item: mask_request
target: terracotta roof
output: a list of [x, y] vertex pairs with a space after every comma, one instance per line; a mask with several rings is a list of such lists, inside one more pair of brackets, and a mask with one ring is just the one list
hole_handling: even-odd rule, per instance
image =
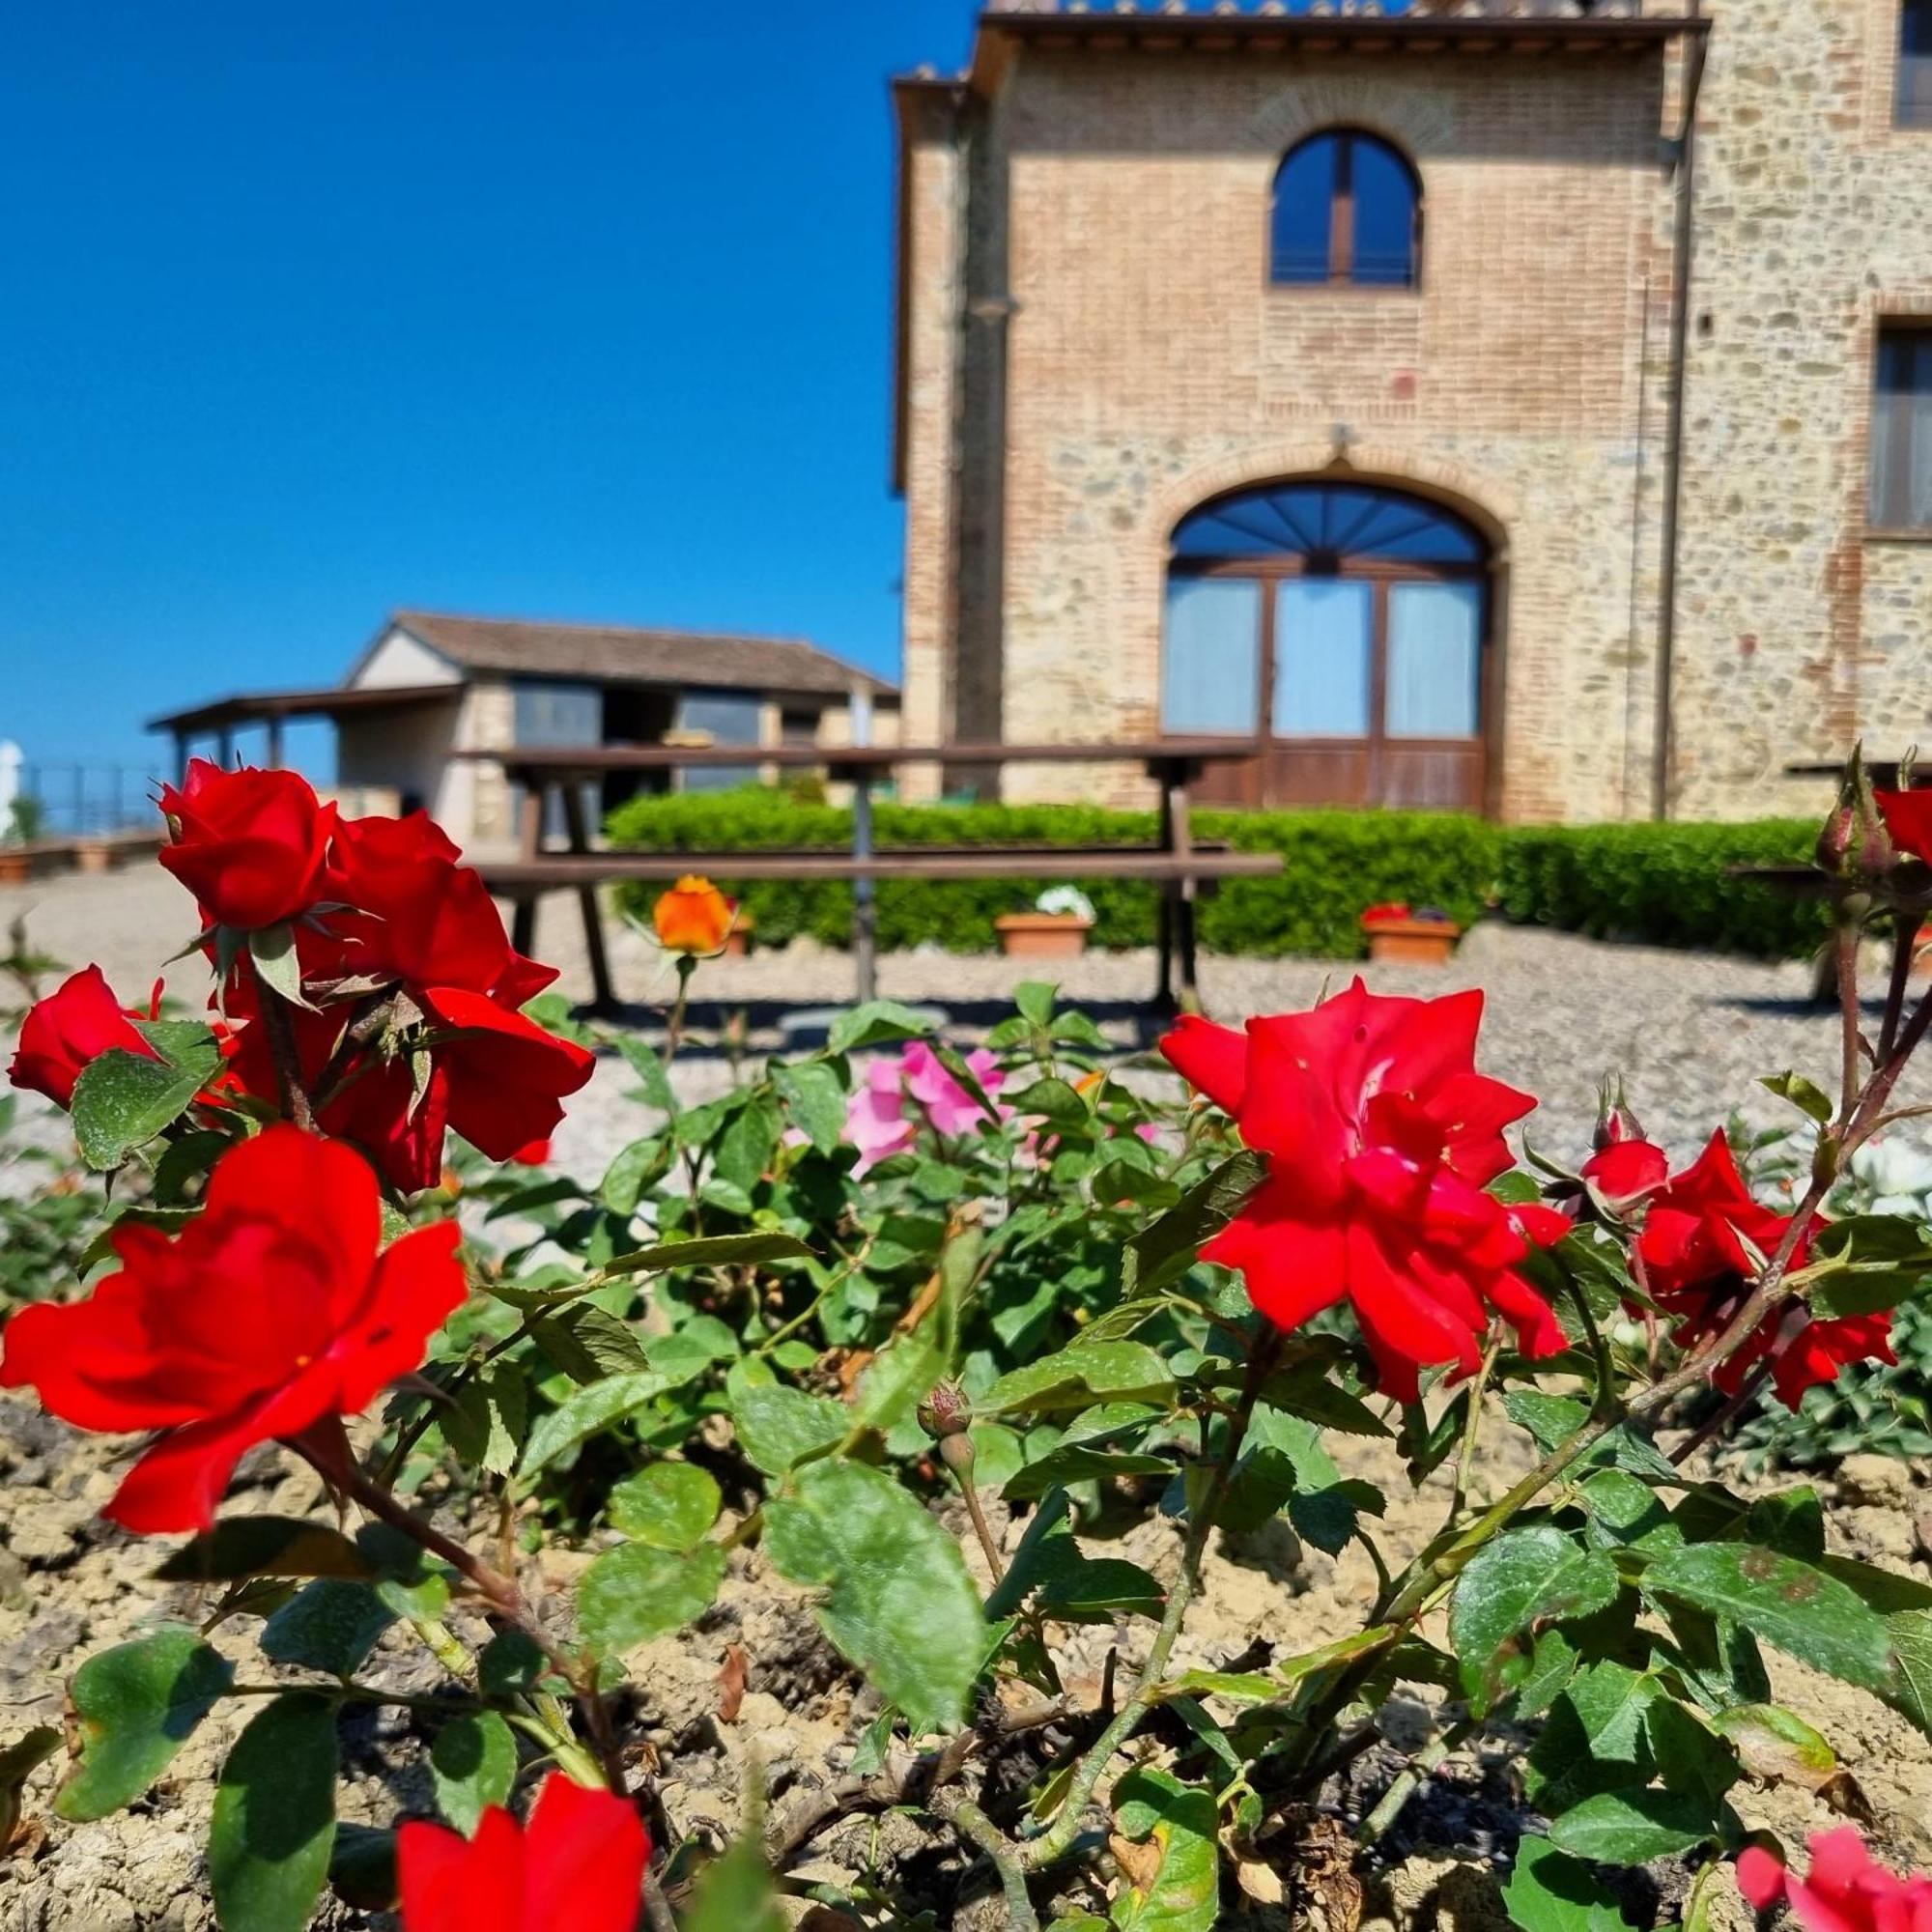
[[880, 695], [895, 695], [897, 688], [802, 640], [643, 628], [469, 617], [416, 611], [398, 611], [387, 628], [399, 628], [466, 669], [621, 683], [753, 690], [781, 695], [844, 696], [858, 683]]

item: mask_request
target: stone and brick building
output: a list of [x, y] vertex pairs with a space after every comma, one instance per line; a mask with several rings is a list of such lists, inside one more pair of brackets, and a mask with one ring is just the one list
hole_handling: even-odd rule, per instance
[[[1256, 757], [1208, 781], [1231, 800], [1464, 806], [1515, 819], [1748, 815], [1814, 804], [1818, 785], [1787, 772], [1863, 736], [1876, 753], [1932, 740], [1932, 0], [1293, 0], [1287, 5], [1013, 3], [982, 14], [968, 72], [896, 82], [900, 154], [897, 475], [906, 502], [904, 737], [1114, 740], [1207, 731], [1255, 739]], [[1011, 767], [1008, 795], [1121, 793], [1130, 777]]]

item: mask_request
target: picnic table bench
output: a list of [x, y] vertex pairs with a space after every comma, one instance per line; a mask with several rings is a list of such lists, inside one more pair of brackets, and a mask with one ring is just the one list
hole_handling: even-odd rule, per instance
[[[1025, 877], [1142, 879], [1160, 885], [1158, 1003], [1198, 1007], [1196, 902], [1225, 878], [1272, 875], [1282, 869], [1281, 856], [1198, 843], [1192, 835], [1189, 789], [1207, 764], [1253, 757], [1254, 746], [1242, 739], [1167, 739], [1119, 744], [872, 746], [503, 748], [457, 754], [496, 762], [523, 788], [517, 857], [477, 865], [488, 889], [514, 903], [514, 940], [521, 952], [533, 950], [537, 903], [547, 893], [574, 891], [581, 904], [596, 1006], [615, 1006], [597, 890], [608, 882], [668, 881], [693, 871], [747, 881], [777, 878], [848, 881], [855, 886], [853, 943], [858, 998], [871, 999], [876, 991], [875, 888], [880, 881]], [[1120, 846], [876, 847], [870, 788], [900, 765], [987, 769], [1016, 764], [1138, 763], [1161, 789], [1156, 843]], [[593, 849], [583, 797], [585, 783], [613, 773], [743, 768], [750, 765], [825, 772], [853, 785], [853, 837], [849, 852], [793, 848], [711, 853], [613, 851]], [[560, 849], [545, 842], [554, 798], [566, 838]]]

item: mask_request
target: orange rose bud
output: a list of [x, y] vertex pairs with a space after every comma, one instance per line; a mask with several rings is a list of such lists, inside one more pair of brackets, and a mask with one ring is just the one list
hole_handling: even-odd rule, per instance
[[686, 874], [657, 899], [653, 909], [653, 923], [658, 939], [667, 951], [696, 956], [710, 956], [722, 951], [735, 916], [735, 904], [705, 877]]

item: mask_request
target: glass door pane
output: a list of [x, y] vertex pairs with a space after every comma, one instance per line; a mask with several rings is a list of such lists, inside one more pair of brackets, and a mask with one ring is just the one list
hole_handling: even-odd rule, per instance
[[1257, 730], [1260, 670], [1261, 584], [1253, 580], [1175, 578], [1168, 584], [1161, 695], [1161, 722], [1164, 732], [1253, 736]]
[[1292, 579], [1278, 584], [1276, 612], [1273, 731], [1278, 738], [1364, 737], [1369, 731], [1374, 593], [1371, 583], [1352, 580]]
[[1389, 738], [1473, 738], [1481, 735], [1479, 687], [1482, 587], [1473, 582], [1394, 583], [1389, 590], [1387, 676], [1384, 731]]

